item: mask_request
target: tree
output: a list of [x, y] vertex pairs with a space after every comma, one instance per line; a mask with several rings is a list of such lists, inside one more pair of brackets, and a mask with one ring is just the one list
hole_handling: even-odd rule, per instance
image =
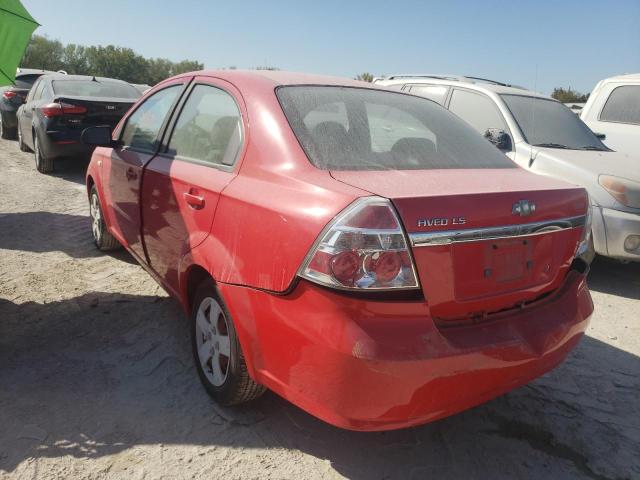
[[64, 48], [60, 41], [53, 41], [43, 36], [33, 35], [25, 51], [21, 65], [28, 68], [41, 69], [56, 71], [64, 68], [64, 62], [63, 58], [64, 52]]
[[372, 82], [374, 77], [373, 75], [367, 72], [366, 72], [356, 76], [355, 79], [358, 80], [366, 82]]
[[554, 89], [551, 97], [563, 103], [585, 103], [590, 95], [588, 94], [583, 94], [579, 92], [574, 90], [570, 86], [566, 89], [559, 87]]
[[56, 71], [63, 70], [70, 74], [90, 75], [116, 78], [130, 82], [153, 85], [176, 74], [203, 69], [203, 64], [193, 60], [183, 60], [177, 63], [163, 58], [147, 59], [129, 48], [113, 46], [86, 46], [71, 44], [65, 46], [57, 40], [51, 40], [46, 37], [34, 35], [27, 49], [20, 65], [26, 68], [36, 68]]

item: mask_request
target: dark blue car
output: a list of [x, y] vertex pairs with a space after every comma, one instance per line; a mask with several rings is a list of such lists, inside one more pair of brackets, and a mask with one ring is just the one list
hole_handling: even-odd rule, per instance
[[98, 77], [74, 75], [52, 74], [41, 76], [35, 83], [25, 102], [18, 111], [18, 140], [21, 151], [34, 150], [37, 171], [48, 174], [53, 171], [55, 158], [72, 156], [87, 156], [92, 152], [92, 148], [81, 143], [80, 138], [83, 129], [92, 126], [108, 126], [113, 128], [141, 95], [139, 91], [129, 83], [120, 80]]

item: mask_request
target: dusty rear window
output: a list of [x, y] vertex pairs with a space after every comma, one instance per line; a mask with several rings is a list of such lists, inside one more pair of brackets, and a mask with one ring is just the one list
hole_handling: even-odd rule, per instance
[[436, 103], [426, 99], [404, 94], [370, 89], [328, 86], [286, 86], [277, 88], [276, 93], [289, 123], [311, 162], [318, 168], [337, 170], [377, 170], [450, 169], [514, 168], [515, 164], [463, 121]]
[[101, 80], [53, 80], [53, 88], [56, 95], [80, 96], [104, 98], [115, 98], [136, 99], [141, 97], [141, 93], [134, 87], [129, 84], [117, 82]]

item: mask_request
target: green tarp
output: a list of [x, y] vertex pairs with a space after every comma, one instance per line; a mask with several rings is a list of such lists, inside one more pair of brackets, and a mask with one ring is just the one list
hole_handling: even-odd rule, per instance
[[0, 86], [10, 85], [14, 83], [16, 70], [27, 46], [33, 32], [39, 25], [24, 7], [19, 0], [0, 0]]

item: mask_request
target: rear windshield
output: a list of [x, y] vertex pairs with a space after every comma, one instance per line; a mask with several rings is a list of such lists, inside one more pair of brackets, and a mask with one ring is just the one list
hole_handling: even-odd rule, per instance
[[27, 74], [25, 75], [21, 75], [16, 77], [15, 82], [15, 87], [22, 89], [31, 89], [34, 83], [42, 74]]
[[56, 95], [61, 95], [110, 98], [138, 99], [142, 94], [135, 88], [129, 84], [109, 81], [99, 80], [95, 81], [91, 80], [55, 80], [52, 82], [54, 91]]
[[287, 86], [278, 88], [276, 93], [289, 123], [311, 162], [320, 169], [344, 170], [393, 170], [475, 168], [514, 168], [515, 164], [464, 122], [436, 103], [426, 99], [399, 93], [360, 88], [327, 86]]

